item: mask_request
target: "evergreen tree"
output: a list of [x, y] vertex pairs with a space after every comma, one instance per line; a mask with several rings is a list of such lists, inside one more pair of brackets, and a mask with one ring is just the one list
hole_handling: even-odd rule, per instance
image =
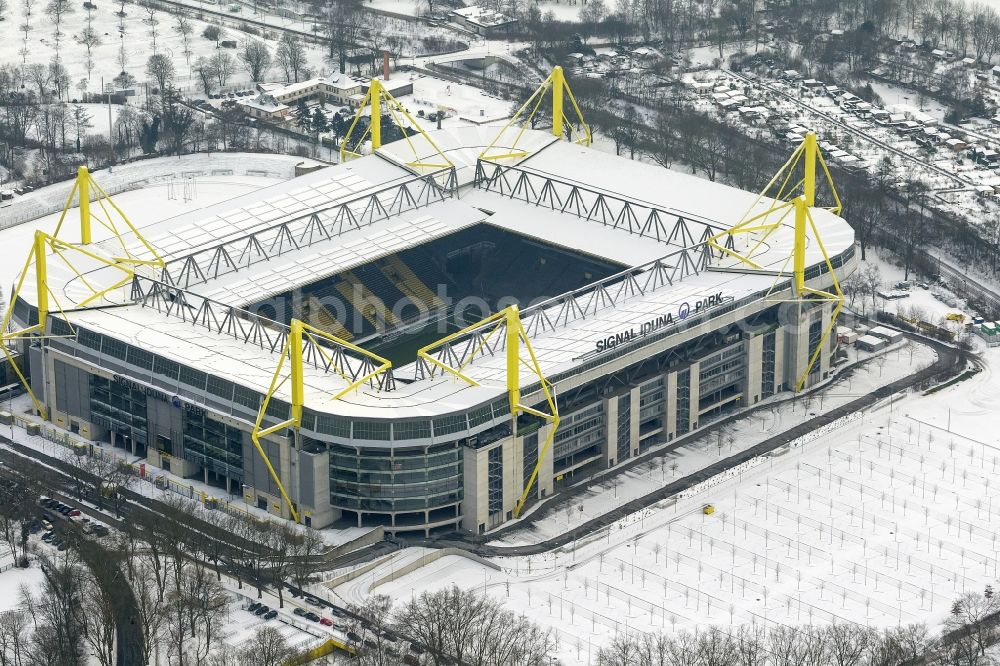
[[311, 130], [318, 135], [328, 130], [329, 126], [326, 117], [321, 108], [317, 107], [313, 109], [311, 120]]
[[304, 100], [300, 99], [298, 101], [294, 112], [296, 124], [300, 129], [306, 132], [310, 130], [312, 122], [310, 112]]

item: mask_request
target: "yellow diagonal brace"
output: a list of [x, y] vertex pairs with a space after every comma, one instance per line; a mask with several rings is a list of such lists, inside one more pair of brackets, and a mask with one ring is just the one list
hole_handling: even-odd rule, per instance
[[[272, 479], [275, 483], [295, 522], [299, 522], [299, 515], [284, 486], [261, 443], [261, 439], [282, 429], [298, 427], [300, 420], [293, 418], [263, 430], [261, 426], [271, 399], [278, 387], [286, 356], [290, 351], [295, 333], [293, 328], [293, 333], [290, 333], [283, 349], [269, 388], [263, 399], [253, 430], [251, 432], [251, 439], [262, 459]], [[301, 348], [301, 330], [299, 330], [298, 348]]]
[[[307, 339], [348, 385], [331, 397], [336, 400], [381, 374], [391, 370], [391, 362], [360, 347], [294, 318], [290, 323], [288, 335], [279, 357], [278, 364], [267, 392], [260, 407], [251, 437], [294, 520], [299, 522], [299, 515], [263, 447], [260, 440], [281, 430], [290, 429], [297, 433], [301, 427], [305, 395], [303, 345]], [[352, 381], [348, 373], [334, 362], [333, 357], [327, 354], [316, 338], [323, 338], [343, 348], [366, 357], [373, 363], [374, 369]], [[290, 382], [291, 403], [290, 418], [270, 427], [262, 428], [267, 409], [276, 392], [286, 381]], [[288, 376], [284, 375], [286, 361], [288, 365]]]
[[[340, 158], [343, 163], [349, 157], [361, 157], [361, 146], [365, 137], [370, 133], [373, 152], [382, 146], [381, 135], [381, 113], [383, 102], [397, 124], [403, 131], [404, 137], [415, 159], [406, 165], [416, 168], [424, 167], [431, 168], [451, 168], [455, 166], [417, 121], [409, 113], [404, 106], [389, 93], [377, 78], [372, 78], [368, 90], [341, 142]], [[442, 160], [441, 164], [424, 163], [397, 114], [402, 115], [409, 123], [428, 143], [434, 151]], [[349, 140], [356, 126], [368, 106], [371, 110], [368, 129], [357, 144], [358, 151], [348, 151]]]
[[[567, 124], [564, 99], [568, 98], [576, 118], [583, 130], [583, 137], [575, 141], [582, 145], [591, 145], [592, 133], [566, 80], [564, 72], [560, 66], [555, 66], [550, 74], [508, 121], [492, 141], [479, 155], [479, 160], [494, 161], [509, 158], [526, 156], [530, 151], [517, 151], [516, 149], [522, 137], [536, 115], [547, 92], [551, 89], [552, 97], [552, 135], [562, 138]], [[509, 129], [519, 122], [521, 127], [510, 146], [503, 146], [507, 151], [500, 154], [491, 153]], [[525, 115], [530, 106], [531, 110]]]
[[[559, 425], [558, 407], [552, 387], [543, 373], [527, 334], [521, 322], [518, 306], [512, 305], [418, 350], [418, 357], [471, 385], [478, 386], [478, 382], [467, 375], [464, 370], [480, 353], [490, 338], [501, 326], [505, 326], [506, 386], [512, 420], [516, 429], [516, 421], [519, 414], [529, 414], [543, 419], [554, 426], [539, 451], [534, 469], [523, 489], [513, 513], [515, 517], [520, 515], [538, 475], [541, 465], [550, 448]], [[496, 324], [470, 352], [458, 368], [450, 366], [434, 357], [430, 352], [474, 331], [481, 331], [492, 324]], [[522, 403], [520, 374], [522, 365], [526, 366], [538, 380], [548, 408], [548, 413]], [[522, 351], [527, 354], [527, 359], [522, 355]]]

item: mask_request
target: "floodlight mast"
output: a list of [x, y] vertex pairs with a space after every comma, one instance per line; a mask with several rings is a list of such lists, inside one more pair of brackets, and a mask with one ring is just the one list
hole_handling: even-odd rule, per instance
[[[66, 313], [49, 283], [49, 261], [60, 263], [77, 277], [78, 283], [90, 293], [83, 299], [73, 304], [74, 311], [93, 307], [113, 292], [131, 282], [140, 267], [162, 269], [165, 263], [157, 250], [143, 237], [125, 214], [91, 176], [86, 166], [80, 166], [53, 234], [36, 230], [27, 259], [11, 294], [0, 330], [0, 350], [30, 397], [37, 412], [44, 419], [48, 420], [48, 411], [35, 392], [11, 351], [11, 344], [28, 339], [43, 340], [51, 336], [46, 333], [49, 313], [54, 305], [60, 313]], [[30, 272], [34, 283], [38, 323], [19, 329], [12, 328], [14, 305], [20, 297]], [[121, 273], [122, 277], [108, 286], [95, 284], [92, 278], [88, 280], [70, 257], [89, 259]], [[109, 253], [103, 248], [93, 247], [93, 223], [96, 219], [110, 234], [109, 240], [117, 240], [122, 254]], [[80, 242], [69, 242], [61, 236], [63, 224], [75, 203], [79, 210]], [[131, 252], [125, 242], [125, 235], [138, 239], [150, 257], [141, 258]], [[92, 204], [97, 204], [102, 214], [97, 214]], [[114, 212], [124, 225], [116, 223]], [[100, 196], [91, 203], [92, 193]], [[72, 324], [66, 321], [74, 335]]]
[[[480, 386], [479, 382], [466, 374], [465, 370], [472, 361], [487, 348], [490, 340], [499, 330], [503, 329], [506, 355], [505, 381], [513, 426], [512, 431], [516, 433], [517, 417], [521, 414], [530, 414], [549, 423], [551, 427], [538, 454], [536, 463], [513, 511], [515, 518], [520, 516], [539, 473], [541, 465], [553, 442], [560, 420], [554, 386], [546, 379], [539, 364], [528, 335], [521, 322], [518, 306], [512, 305], [422, 348], [417, 351], [418, 358], [428, 363], [432, 368], [436, 368], [454, 376], [474, 386]], [[447, 354], [440, 358], [433, 355], [433, 351], [445, 346], [458, 338], [474, 332], [481, 337], [473, 344], [475, 348], [457, 368], [444, 360]], [[533, 376], [538, 379], [547, 412], [521, 403], [520, 371], [522, 365], [526, 366]]]
[[[272, 380], [259, 409], [251, 435], [251, 440], [260, 456], [295, 522], [300, 522], [300, 515], [271, 461], [262, 443], [266, 437], [288, 429], [298, 445], [305, 401], [303, 348], [306, 344], [310, 345], [314, 353], [320, 356], [324, 364], [345, 380], [346, 386], [331, 396], [331, 400], [337, 400], [363, 385], [388, 374], [393, 366], [390, 361], [349, 342], [297, 319], [292, 319]], [[287, 419], [266, 427], [264, 421], [273, 397], [286, 382], [290, 384], [290, 411]], [[360, 357], [367, 371], [352, 371], [348, 366], [348, 352]], [[289, 365], [286, 373], [285, 363]]]
[[[831, 174], [820, 151], [815, 132], [810, 131], [788, 160], [765, 187], [736, 225], [709, 238], [707, 244], [722, 256], [732, 257], [755, 270], [763, 270], [762, 266], [753, 260], [753, 255], [774, 231], [781, 227], [789, 214], [794, 215], [792, 261], [793, 300], [801, 306], [819, 301], [828, 301], [834, 304], [830, 323], [825, 329], [815, 349], [810, 350], [806, 367], [795, 386], [795, 391], [801, 391], [816, 362], [820, 359], [822, 349], [834, 329], [844, 302], [844, 296], [831, 261], [820, 236], [811, 212], [816, 206], [817, 163], [821, 167], [834, 204], [823, 208], [839, 216], [842, 210], [842, 204]], [[833, 291], [826, 291], [812, 288], [806, 285], [806, 257], [810, 233], [821, 253], [832, 283]], [[733, 241], [734, 235], [747, 235], [749, 248], [742, 252], [737, 250]], [[767, 199], [771, 200], [764, 212], [756, 212], [757, 206]], [[801, 161], [803, 177], [796, 181], [796, 171]], [[780, 271], [776, 278], [776, 285], [782, 276]], [[755, 239], [750, 239], [751, 234], [760, 235]]]
[[[565, 99], [569, 99], [572, 112], [581, 131], [581, 135], [574, 142], [580, 145], [589, 146], [592, 142], [592, 132], [585, 120], [561, 66], [555, 66], [550, 74], [508, 121], [493, 140], [479, 155], [479, 159], [493, 161], [508, 159], [520, 159], [531, 154], [530, 150], [519, 147], [520, 140], [535, 118], [548, 91], [552, 93], [552, 123], [551, 134], [558, 138], [571, 134], [572, 128], [566, 121]], [[517, 133], [509, 144], [503, 140], [508, 130], [517, 127]]]

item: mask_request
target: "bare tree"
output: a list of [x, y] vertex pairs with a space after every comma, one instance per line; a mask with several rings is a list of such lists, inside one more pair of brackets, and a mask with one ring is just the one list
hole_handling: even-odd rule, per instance
[[228, 53], [220, 51], [211, 57], [211, 65], [215, 72], [219, 87], [224, 87], [234, 71], [235, 65], [233, 57]]
[[272, 57], [269, 49], [266, 43], [259, 39], [247, 39], [242, 43], [242, 47], [238, 57], [251, 77], [252, 81], [257, 82], [262, 80], [271, 65]]
[[212, 87], [218, 82], [218, 71], [214, 63], [214, 58], [207, 58], [203, 56], [199, 56], [195, 62], [194, 69], [201, 81], [204, 92], [207, 95], [211, 93]]
[[82, 576], [81, 587], [81, 599], [87, 611], [82, 614], [85, 641], [87, 645], [102, 666], [115, 666], [116, 630], [116, 610], [115, 599], [92, 574], [88, 573]]
[[473, 666], [540, 666], [547, 663], [557, 646], [555, 638], [551, 632], [540, 628], [528, 620], [505, 609], [496, 600], [453, 586], [440, 592], [422, 594], [399, 609], [392, 620], [394, 624], [429, 648], [433, 665], [443, 664], [448, 657]]
[[238, 653], [240, 659], [239, 663], [246, 666], [282, 666], [295, 654], [295, 650], [288, 643], [284, 635], [273, 626], [263, 626], [242, 646]]
[[357, 619], [351, 623], [351, 630], [363, 638], [356, 655], [358, 666], [395, 666], [399, 659], [391, 652], [395, 648], [393, 642], [388, 640], [392, 605], [391, 599], [381, 595], [375, 595], [368, 598], [363, 605], [350, 607], [351, 612]]
[[0, 611], [0, 666], [22, 666], [27, 651], [30, 638], [29, 627], [30, 622], [28, 614], [23, 610]]
[[851, 624], [834, 624], [825, 627], [826, 643], [828, 647], [829, 663], [833, 666], [859, 666], [863, 661], [871, 643], [876, 637], [867, 628]]
[[[79, 41], [86, 49], [86, 59], [85, 63], [87, 71], [88, 81], [94, 68], [93, 49], [101, 44], [101, 40], [98, 33], [88, 21], [88, 25], [84, 28], [79, 37]], [[88, 19], [90, 14], [88, 11]]]
[[143, 7], [147, 17], [141, 20], [149, 28], [150, 44], [154, 55], [157, 54], [157, 48], [158, 28], [159, 20], [157, 16], [158, 12], [156, 6], [151, 3]]
[[81, 570], [72, 549], [67, 549], [64, 557], [50, 557], [41, 551], [37, 555], [43, 576], [42, 589], [35, 603], [36, 628], [33, 636], [29, 659], [35, 663], [58, 664], [66, 666], [85, 666], [87, 658], [84, 648], [82, 616], [84, 607], [81, 601]]
[[300, 76], [307, 66], [305, 50], [300, 41], [293, 33], [284, 32], [282, 36], [276, 51], [275, 57], [278, 67], [282, 69], [286, 80], [298, 82]]
[[174, 17], [175, 23], [172, 30], [181, 37], [183, 52], [187, 64], [190, 68], [192, 52], [190, 42], [191, 35], [193, 34], [193, 26], [190, 20], [182, 13], [178, 12]]
[[292, 558], [290, 570], [290, 575], [295, 585], [303, 590], [309, 583], [310, 578], [317, 570], [317, 557], [326, 550], [326, 544], [318, 530], [308, 527], [303, 530], [299, 531], [296, 537], [291, 543], [291, 552]]
[[68, 14], [72, 13], [74, 9], [70, 0], [49, 0], [45, 10], [46, 15], [52, 20], [55, 33], [55, 47], [56, 59], [59, 59], [59, 51], [62, 34], [61, 29], [63, 19]]
[[146, 72], [149, 77], [155, 81], [158, 87], [159, 94], [164, 94], [168, 85], [173, 79], [175, 73], [175, 69], [173, 63], [170, 58], [162, 54], [153, 54], [147, 59]]

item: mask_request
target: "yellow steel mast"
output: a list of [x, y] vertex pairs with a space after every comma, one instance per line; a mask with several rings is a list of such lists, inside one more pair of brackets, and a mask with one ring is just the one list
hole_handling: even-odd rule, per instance
[[[465, 373], [465, 369], [483, 350], [496, 333], [504, 328], [506, 355], [506, 384], [512, 420], [516, 428], [517, 415], [530, 414], [546, 421], [552, 426], [539, 452], [535, 466], [514, 509], [514, 516], [519, 517], [535, 482], [543, 460], [551, 446], [560, 421], [554, 388], [545, 377], [538, 362], [528, 336], [521, 322], [518, 307], [512, 305], [478, 322], [464, 328], [418, 350], [417, 357], [473, 386], [480, 386], [478, 382]], [[487, 328], [478, 344], [458, 367], [454, 367], [433, 356], [431, 351], [473, 331], [483, 331]], [[548, 411], [544, 412], [522, 403], [521, 398], [520, 371], [523, 364], [538, 380]]]
[[[30, 338], [45, 338], [48, 315], [54, 302], [60, 313], [64, 311], [49, 283], [50, 261], [56, 261], [73, 273], [78, 281], [89, 293], [86, 298], [74, 304], [74, 309], [84, 309], [132, 281], [137, 268], [142, 266], [162, 268], [164, 263], [158, 252], [146, 241], [128, 218], [93, 178], [85, 166], [80, 166], [54, 232], [50, 234], [36, 230], [27, 259], [9, 300], [0, 331], [0, 348], [26, 390], [39, 414], [47, 419], [47, 410], [32, 388], [10, 349], [13, 343]], [[13, 305], [20, 297], [30, 272], [33, 278], [38, 320], [36, 324], [19, 329], [12, 329]], [[121, 277], [108, 286], [95, 284], [76, 267], [71, 257], [88, 259], [121, 272]], [[92, 227], [95, 220], [101, 224], [120, 245], [122, 253], [109, 256], [102, 250], [92, 247]], [[64, 222], [76, 199], [79, 209], [80, 243], [72, 243], [62, 238], [60, 234]], [[125, 234], [131, 234], [149, 254], [146, 258], [136, 257], [125, 243]], [[124, 222], [124, 226], [117, 224], [113, 212]], [[92, 193], [101, 195], [94, 202], [90, 200]], [[100, 210], [100, 215], [94, 209], [95, 203]]]
[[[525, 157], [531, 152], [517, 146], [539, 110], [547, 92], [551, 89], [552, 97], [552, 135], [561, 138], [570, 130], [566, 117], [564, 98], [568, 98], [580, 128], [580, 136], [574, 142], [580, 145], [590, 145], [592, 141], [592, 131], [585, 121], [581, 110], [565, 77], [562, 67], [556, 65], [550, 74], [504, 126], [494, 139], [479, 155], [479, 159], [488, 160], [496, 160]], [[518, 131], [510, 145], [501, 142], [508, 130], [519, 124]]]
[[[301, 426], [304, 401], [304, 374], [303, 345], [309, 343], [322, 358], [323, 362], [345, 380], [346, 386], [331, 397], [337, 400], [381, 374], [388, 372], [391, 368], [391, 362], [346, 341], [297, 319], [293, 319], [268, 390], [264, 397], [251, 433], [251, 439], [295, 521], [300, 522], [299, 514], [264, 448], [261, 440], [282, 430], [291, 429], [296, 437]], [[270, 403], [275, 394], [286, 382], [290, 383], [291, 404], [289, 418], [271, 426], [262, 427]], [[355, 352], [371, 361], [371, 370], [355, 378], [345, 366], [343, 356], [345, 351]], [[324, 340], [338, 348], [337, 353], [321, 344], [319, 340]], [[287, 361], [288, 367], [287, 374], [284, 367]]]
[[[811, 350], [806, 368], [796, 383], [796, 391], [801, 390], [835, 326], [845, 299], [835, 272], [810, 211], [816, 207], [817, 164], [821, 167], [834, 202], [825, 209], [838, 215], [842, 212], [842, 204], [830, 173], [818, 145], [816, 133], [809, 132], [790, 158], [775, 175], [736, 225], [709, 238], [706, 243], [721, 254], [732, 257], [754, 269], [763, 269], [753, 259], [754, 254], [774, 231], [782, 226], [789, 214], [793, 215], [793, 295], [798, 302], [828, 301], [834, 303], [830, 324], [826, 327], [816, 348]], [[833, 286], [831, 293], [806, 286], [805, 274], [807, 245], [810, 232], [822, 255]], [[747, 235], [749, 248], [742, 252], [734, 248], [733, 238], [738, 235]], [[763, 212], [753, 212], [768, 197], [771, 201]], [[802, 167], [802, 179], [794, 181], [800, 162]], [[751, 234], [758, 235], [756, 239], [750, 238]], [[777, 191], [772, 191], [780, 182]]]
[[[369, 88], [341, 142], [340, 149], [340, 161], [344, 162], [352, 158], [361, 156], [361, 147], [366, 139], [370, 137], [373, 152], [382, 147], [382, 131], [381, 124], [383, 104], [393, 119], [403, 132], [404, 137], [414, 156], [414, 160], [406, 165], [414, 168], [444, 169], [452, 167], [453, 163], [447, 158], [437, 145], [405, 108], [402, 104], [389, 93], [379, 79], [372, 78]], [[440, 160], [428, 162], [420, 156], [411, 138], [406, 129], [407, 123], [427, 141]], [[370, 106], [370, 119], [368, 128], [354, 144], [356, 149], [349, 150], [350, 140], [359, 121]]]

